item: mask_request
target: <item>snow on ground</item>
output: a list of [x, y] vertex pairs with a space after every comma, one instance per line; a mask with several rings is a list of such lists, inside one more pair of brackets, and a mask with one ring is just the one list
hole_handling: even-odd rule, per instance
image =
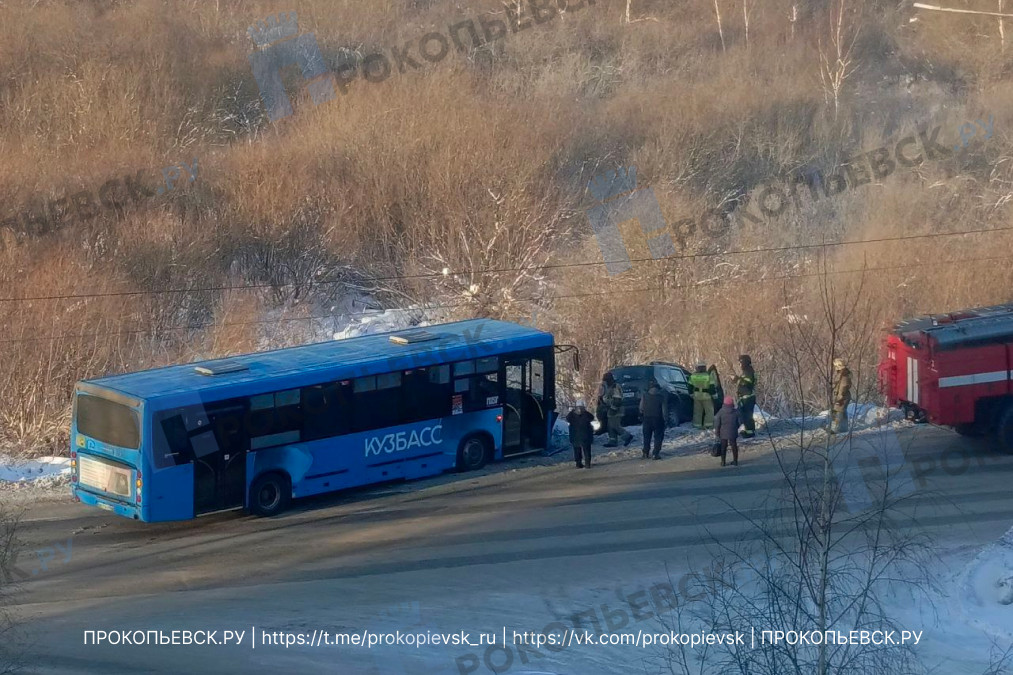
[[[413, 305], [405, 308], [385, 309], [379, 307], [377, 302], [364, 295], [349, 294], [337, 301], [328, 303], [301, 303], [266, 311], [267, 322], [258, 346], [262, 350], [294, 345], [341, 339], [428, 325], [452, 320], [444, 311]], [[298, 318], [308, 314], [316, 317], [311, 320]]]
[[1013, 641], [1013, 528], [998, 541], [982, 550], [967, 566], [958, 578], [955, 593], [960, 612], [966, 622], [982, 631], [994, 639], [1007, 642]]
[[1010, 672], [998, 667], [1001, 655], [1005, 650], [1013, 648], [1013, 604], [1002, 604], [1011, 598], [1009, 581], [1013, 574], [1013, 529], [998, 541], [979, 550], [943, 545], [936, 551], [935, 562], [928, 572], [939, 586], [930, 590], [926, 588], [927, 597], [914, 597], [898, 592], [886, 599], [886, 612], [904, 629], [923, 632], [916, 651], [923, 664], [936, 666], [937, 672], [958, 673]]
[[431, 313], [422, 308], [416, 307], [410, 307], [406, 309], [375, 310], [346, 316], [347, 322], [340, 330], [336, 329], [331, 336], [335, 340], [400, 330], [410, 327], [419, 327], [428, 326], [432, 322], [429, 318]]
[[70, 471], [69, 458], [65, 457], [43, 457], [27, 461], [19, 461], [7, 455], [0, 455], [0, 487], [15, 488], [31, 485], [35, 487], [59, 487], [69, 482]]

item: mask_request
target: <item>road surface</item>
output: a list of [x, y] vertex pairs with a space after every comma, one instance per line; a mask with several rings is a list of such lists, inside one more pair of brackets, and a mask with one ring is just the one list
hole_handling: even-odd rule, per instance
[[[662, 672], [654, 650], [631, 647], [572, 646], [561, 651], [459, 646], [280, 646], [263, 643], [265, 633], [358, 633], [364, 630], [469, 632], [472, 642], [482, 633], [539, 631], [556, 620], [572, 627], [575, 614], [586, 628], [608, 621], [627, 630], [661, 630], [657, 618], [630, 618], [630, 596], [646, 604], [645, 616], [672, 592], [687, 572], [703, 568], [714, 554], [714, 541], [735, 544], [757, 539], [749, 520], [785, 509], [784, 480], [765, 444], [756, 441], [743, 455], [741, 467], [721, 469], [705, 454], [643, 462], [636, 447], [580, 472], [568, 462], [537, 460], [496, 464], [479, 475], [460, 474], [303, 501], [281, 518], [261, 519], [234, 512], [171, 525], [132, 522], [64, 500], [32, 503], [24, 517], [26, 548], [17, 565], [30, 574], [18, 594], [17, 615], [24, 621], [25, 659], [30, 673], [129, 672], [553, 673]], [[1013, 502], [1009, 499], [1013, 459], [944, 430], [923, 426], [899, 432], [908, 462], [916, 471], [914, 490], [903, 509], [946, 555], [960, 561], [1001, 536], [1013, 524]], [[85, 630], [208, 630], [245, 632], [240, 645], [84, 645]], [[968, 667], [959, 654], [940, 673]], [[44, 551], [45, 570], [31, 551]]]

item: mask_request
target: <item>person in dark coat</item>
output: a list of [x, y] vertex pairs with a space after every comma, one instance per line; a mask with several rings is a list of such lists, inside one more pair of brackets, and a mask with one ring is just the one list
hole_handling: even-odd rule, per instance
[[727, 451], [730, 445], [733, 455], [732, 466], [738, 466], [738, 449], [737, 442], [740, 417], [733, 398], [729, 396], [724, 399], [724, 405], [715, 416], [714, 421], [715, 433], [721, 444], [720, 454], [721, 458], [721, 466], [726, 466], [726, 457]]
[[647, 389], [641, 398], [639, 409], [642, 416], [643, 430], [643, 459], [647, 459], [650, 455], [650, 448], [652, 437], [654, 441], [653, 459], [660, 460], [660, 452], [665, 430], [665, 422], [668, 417], [668, 397], [661, 389], [657, 381], [651, 377]]
[[737, 386], [738, 405], [741, 419], [744, 426], [743, 437], [748, 439], [755, 437], [755, 429], [754, 412], [756, 400], [755, 390], [756, 382], [756, 375], [749, 355], [740, 355], [739, 360], [742, 373], [734, 378]]
[[591, 468], [591, 448], [593, 436], [592, 415], [587, 411], [584, 400], [578, 400], [572, 410], [567, 414], [566, 419], [569, 425], [570, 442], [573, 449], [576, 468]]
[[608, 416], [607, 414], [609, 440], [603, 447], [617, 447], [620, 435], [622, 437], [624, 445], [628, 447], [634, 437], [622, 427], [622, 422], [624, 411], [624, 393], [622, 387], [615, 380], [611, 373], [606, 373], [604, 380], [606, 385], [607, 392]]
[[714, 410], [719, 410], [723, 402], [725, 396], [723, 387], [719, 373], [715, 364], [711, 364], [708, 369], [708, 373], [711, 379], [711, 384], [713, 388], [712, 394]]

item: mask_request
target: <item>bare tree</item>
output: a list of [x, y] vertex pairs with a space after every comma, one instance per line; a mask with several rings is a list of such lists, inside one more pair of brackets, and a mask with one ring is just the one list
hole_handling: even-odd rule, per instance
[[657, 23], [658, 19], [654, 17], [644, 17], [636, 19], [631, 19], [631, 10], [632, 0], [626, 0], [625, 17], [624, 19], [626, 24], [629, 24], [641, 21], [653, 21]]
[[826, 105], [833, 101], [835, 122], [838, 118], [840, 98], [845, 82], [857, 70], [853, 57], [853, 52], [860, 30], [857, 12], [853, 9], [849, 11], [848, 0], [836, 0], [829, 13], [829, 28], [826, 40], [820, 37], [818, 44], [820, 71], [820, 80], [823, 88]]
[[[998, 19], [998, 27], [1000, 39], [1000, 47], [1001, 51], [1004, 51], [1005, 44], [1004, 21], [1002, 15]], [[1004, 0], [998, 0], [998, 13], [1001, 14], [1003, 13], [1003, 8]]]
[[726, 51], [726, 46], [723, 34], [722, 24], [720, 10], [718, 0], [714, 0], [714, 7], [716, 18], [718, 30], [722, 48], [722, 51]]
[[[701, 598], [692, 611], [684, 605], [663, 621], [669, 631], [691, 627], [719, 634], [745, 630], [810, 631], [821, 639], [763, 644], [758, 633], [755, 645], [711, 645], [707, 649], [683, 650], [676, 646], [664, 655], [665, 664], [672, 673], [811, 674], [889, 672], [912, 672], [919, 668], [913, 645], [838, 644], [824, 640], [827, 632], [901, 630], [885, 598], [903, 591], [927, 601], [933, 581], [927, 564], [932, 555], [927, 536], [895, 525], [908, 495], [899, 471], [887, 467], [873, 483], [862, 481], [869, 498], [860, 509], [845, 499], [847, 480], [840, 468], [853, 464], [851, 453], [887, 446], [893, 432], [883, 431], [836, 437], [818, 430], [806, 411], [831, 405], [832, 359], [843, 355], [857, 362], [867, 357], [868, 343], [861, 335], [875, 319], [870, 303], [863, 300], [861, 283], [849, 289], [835, 288], [824, 273], [817, 291], [815, 318], [787, 323], [780, 356], [796, 374], [793, 396], [801, 414], [797, 433], [779, 437], [767, 432], [784, 487], [778, 498], [771, 494], [757, 510], [744, 510], [725, 503], [729, 510], [748, 523], [753, 532], [732, 543], [708, 531], [713, 563], [697, 576], [687, 596]], [[815, 383], [807, 379], [812, 372], [819, 374]], [[811, 397], [821, 389], [818, 402]]]
[[749, 44], [749, 0], [742, 0], [742, 5], [744, 24], [744, 38], [747, 49]]

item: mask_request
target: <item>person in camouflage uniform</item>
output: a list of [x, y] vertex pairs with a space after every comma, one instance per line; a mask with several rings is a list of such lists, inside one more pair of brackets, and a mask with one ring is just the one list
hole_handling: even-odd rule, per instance
[[834, 360], [835, 375], [833, 413], [830, 433], [846, 433], [849, 428], [847, 409], [851, 401], [852, 375], [850, 370], [841, 357]]
[[608, 430], [609, 440], [603, 447], [617, 447], [620, 434], [626, 447], [631, 443], [633, 436], [621, 426], [624, 408], [623, 390], [611, 374], [607, 373], [605, 377], [606, 389], [606, 402], [608, 406]]

